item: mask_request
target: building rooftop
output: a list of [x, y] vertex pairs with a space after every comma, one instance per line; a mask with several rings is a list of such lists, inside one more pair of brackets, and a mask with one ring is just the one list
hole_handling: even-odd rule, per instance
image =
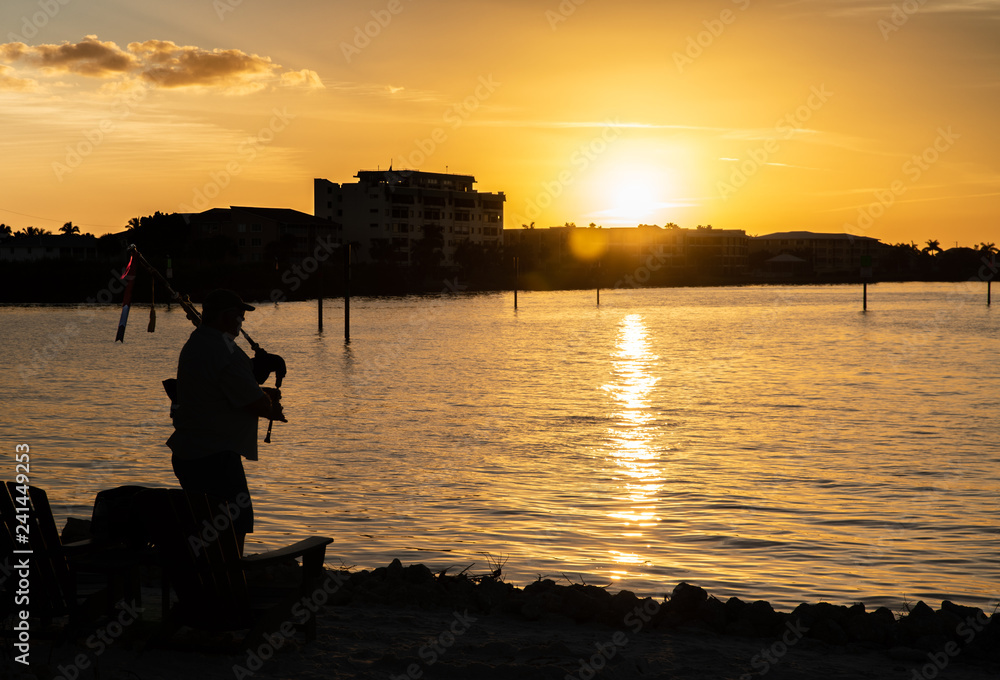
[[816, 233], [808, 231], [791, 231], [787, 232], [779, 232], [753, 237], [755, 239], [764, 239], [773, 240], [777, 239], [800, 240], [845, 240], [849, 241], [860, 240], [878, 241], [875, 238], [843, 233]]

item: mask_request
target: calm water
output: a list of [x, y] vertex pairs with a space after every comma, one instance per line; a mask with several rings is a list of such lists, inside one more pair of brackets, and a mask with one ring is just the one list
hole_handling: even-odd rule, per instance
[[[800, 601], [866, 602], [901, 609], [903, 601], [950, 599], [990, 607], [1000, 599], [1000, 380], [1000, 309], [985, 307], [985, 284], [881, 284], [869, 288], [869, 313], [862, 314], [858, 287], [768, 287], [603, 291], [598, 309], [593, 291], [521, 293], [517, 312], [510, 294], [352, 300], [352, 343], [343, 344], [341, 304], [326, 302], [327, 333], [316, 333], [316, 302], [261, 306], [247, 317], [246, 329], [264, 347], [285, 357], [290, 369], [283, 389], [289, 424], [275, 424], [272, 444], [261, 444], [261, 461], [246, 464], [259, 520], [250, 550], [312, 533], [335, 537], [328, 563], [371, 568], [392, 560], [488, 571], [487, 555], [504, 556], [507, 579], [522, 586], [542, 575], [661, 595], [680, 580], [696, 581], [717, 595], [763, 598], [786, 607]], [[134, 309], [125, 344], [113, 344], [119, 311], [110, 307], [0, 307], [0, 331], [7, 357], [0, 368], [1, 440], [8, 454], [18, 442], [31, 445], [32, 482], [48, 490], [58, 516], [88, 516], [96, 491], [123, 484], [175, 485], [164, 442], [171, 432], [161, 380], [173, 375], [178, 351], [192, 328], [181, 311], [158, 309], [157, 333], [146, 334], [146, 309]]]

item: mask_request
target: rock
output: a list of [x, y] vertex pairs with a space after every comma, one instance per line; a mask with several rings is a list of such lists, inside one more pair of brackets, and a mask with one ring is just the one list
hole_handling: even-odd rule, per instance
[[531, 595], [550, 590], [556, 587], [556, 585], [554, 581], [550, 579], [540, 579], [527, 585], [522, 591], [527, 595]]
[[875, 611], [869, 614], [857, 613], [849, 616], [845, 624], [844, 629], [851, 641], [857, 642], [867, 645], [883, 646], [889, 640], [889, 632], [895, 621], [891, 614], [887, 622], [883, 616], [876, 616]]
[[726, 601], [725, 605], [727, 621], [731, 623], [736, 621], [741, 616], [743, 611], [748, 605], [748, 604], [736, 597], [731, 597]]
[[743, 607], [737, 619], [728, 623], [725, 632], [750, 637], [768, 637], [778, 633], [784, 618], [772, 609], [771, 604], [761, 599]]
[[710, 597], [700, 604], [694, 614], [694, 619], [699, 622], [703, 623], [710, 629], [717, 632], [723, 632], [727, 623], [727, 612], [726, 605], [714, 597]]
[[901, 631], [913, 642], [921, 638], [945, 636], [945, 628], [941, 621], [934, 611], [922, 601], [919, 601], [908, 614], [898, 622]]
[[708, 599], [708, 594], [704, 589], [698, 586], [693, 586], [685, 582], [681, 582], [674, 589], [669, 600], [663, 607], [667, 612], [676, 614], [684, 618], [692, 616], [699, 606]]
[[876, 609], [870, 616], [880, 624], [891, 626], [896, 623], [896, 618], [892, 611], [886, 607], [883, 606]]
[[612, 617], [618, 621], [623, 621], [626, 616], [638, 607], [642, 606], [641, 602], [637, 596], [631, 591], [623, 590], [611, 596], [609, 607]]
[[[790, 620], [799, 622], [808, 629], [807, 636], [827, 643], [840, 645], [845, 644], [849, 641], [850, 637], [845, 629], [851, 616], [848, 607], [823, 602], [814, 604], [803, 603], [796, 607], [790, 615]], [[863, 605], [860, 610], [855, 609], [855, 616], [864, 618]]]
[[410, 583], [423, 583], [435, 580], [435, 576], [429, 568], [422, 564], [412, 564], [404, 570], [403, 576], [404, 580]]

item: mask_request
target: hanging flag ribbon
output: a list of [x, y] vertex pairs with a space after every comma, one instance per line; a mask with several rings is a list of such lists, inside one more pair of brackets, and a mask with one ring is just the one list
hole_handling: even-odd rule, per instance
[[123, 302], [121, 315], [115, 341], [124, 343], [124, 335], [129, 314], [131, 303], [132, 290], [135, 278], [135, 275], [130, 273], [133, 261], [133, 257], [131, 257], [120, 278], [124, 281], [127, 281], [123, 297]]

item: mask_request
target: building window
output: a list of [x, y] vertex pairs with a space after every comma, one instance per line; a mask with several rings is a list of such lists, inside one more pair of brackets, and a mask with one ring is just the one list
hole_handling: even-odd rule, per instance
[[240, 233], [244, 233], [247, 231], [246, 226], [247, 225], [242, 223], [238, 225], [238, 232]]
[[241, 247], [245, 247], [246, 245], [246, 238], [239, 238], [238, 241], [238, 246]]
[[262, 244], [262, 239], [260, 238], [252, 238], [251, 241], [251, 247], [260, 247]]
[[251, 232], [261, 232], [262, 230], [262, 225], [260, 224], [251, 224]]

